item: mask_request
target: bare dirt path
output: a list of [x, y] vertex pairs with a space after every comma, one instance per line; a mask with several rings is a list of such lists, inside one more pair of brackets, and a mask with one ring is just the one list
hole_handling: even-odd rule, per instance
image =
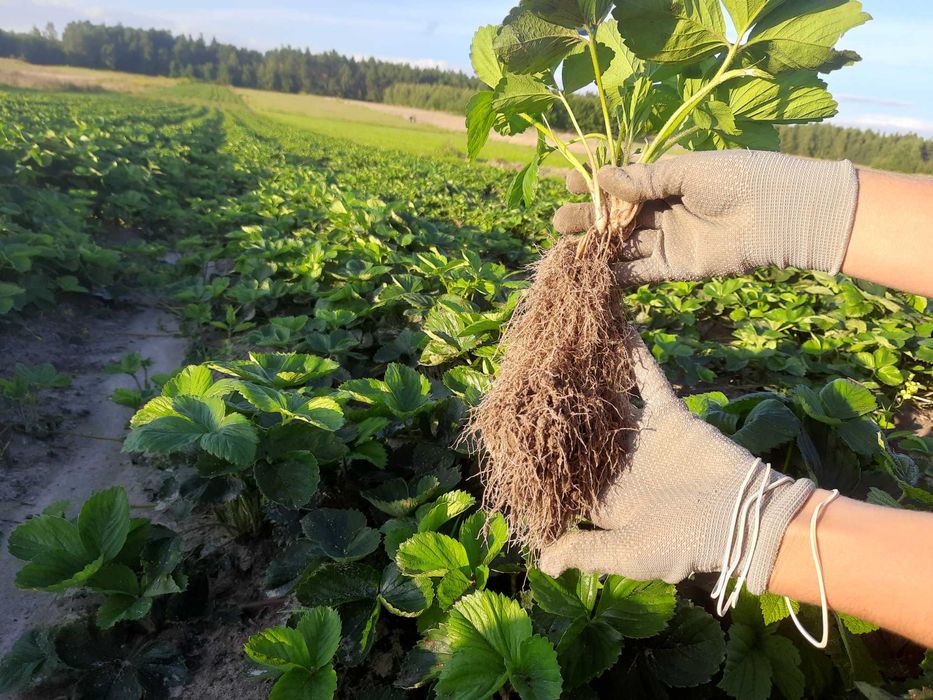
[[45, 414], [65, 416], [61, 424], [44, 438], [9, 429], [0, 440], [0, 592], [0, 630], [0, 655], [5, 654], [14, 641], [30, 626], [54, 621], [70, 610], [84, 607], [80, 600], [39, 592], [19, 591], [12, 582], [21, 563], [7, 553], [6, 538], [17, 524], [58, 500], [68, 499], [76, 506], [95, 490], [117, 484], [126, 486], [132, 504], [146, 503], [143, 485], [153, 472], [132, 465], [128, 456], [121, 453], [120, 441], [78, 437], [82, 434], [122, 440], [131, 410], [113, 403], [109, 398], [116, 387], [133, 385], [129, 377], [104, 373], [104, 366], [135, 350], [154, 361], [149, 373], [172, 372], [183, 362], [187, 344], [176, 332], [175, 320], [166, 313], [151, 307], [110, 306], [93, 300], [59, 304], [55, 309], [38, 316], [31, 316], [24, 326], [0, 325], [0, 352], [6, 360], [4, 366], [11, 370], [15, 362], [34, 364], [50, 362], [73, 377], [72, 387], [44, 393]]

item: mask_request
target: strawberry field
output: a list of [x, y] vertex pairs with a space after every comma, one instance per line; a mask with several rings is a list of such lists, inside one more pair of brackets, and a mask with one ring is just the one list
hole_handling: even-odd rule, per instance
[[[173, 373], [149, 375], [146, 352], [127, 356], [108, 371], [127, 375], [124, 390], [92, 399], [127, 406], [121, 446], [156, 483], [146, 503], [132, 502], [119, 482], [81, 502], [60, 502], [9, 528], [4, 544], [17, 562], [16, 585], [39, 596], [79, 597], [79, 614], [27, 630], [0, 663], [0, 689], [36, 697], [127, 698], [194, 697], [197, 680], [214, 672], [197, 654], [219, 629], [231, 629], [233, 697], [328, 698], [785, 697], [928, 697], [933, 683], [933, 657], [861, 620], [835, 614], [829, 648], [816, 651], [799, 637], [778, 597], [748, 595], [722, 620], [710, 612], [711, 579], [700, 576], [678, 585], [568, 572], [556, 580], [530, 567], [501, 515], [483, 512], [475, 457], [459, 430], [498, 368], [500, 333], [527, 281], [526, 265], [553, 241], [549, 217], [567, 197], [559, 180], [541, 178], [537, 200], [524, 210], [504, 208], [512, 174], [495, 168], [382, 151], [283, 127], [251, 112], [227, 89], [190, 85], [155, 97], [0, 92], [0, 333], [14, 337], [62, 301], [88, 296], [113, 305], [146, 297], [172, 312], [188, 343], [188, 360]], [[757, 275], [698, 283], [666, 283], [629, 290], [630, 317], [691, 410], [782, 471], [852, 497], [899, 508], [933, 510], [933, 440], [921, 432], [933, 399], [933, 319], [927, 300], [838, 276], [765, 270]], [[3, 435], [55, 424], [56, 399], [69, 377], [29, 356], [12, 356], [0, 376]], [[802, 605], [801, 618], [812, 623], [819, 611]]]

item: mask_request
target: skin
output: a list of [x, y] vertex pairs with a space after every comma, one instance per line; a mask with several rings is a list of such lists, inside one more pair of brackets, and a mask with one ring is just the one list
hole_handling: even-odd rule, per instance
[[[819, 520], [817, 538], [829, 607], [862, 618], [927, 647], [933, 647], [933, 603], [928, 588], [933, 576], [933, 514], [884, 507], [840, 497], [824, 508]], [[933, 241], [930, 236], [933, 219], [933, 178], [920, 178], [859, 169], [859, 195], [853, 230], [841, 271], [849, 275], [924, 296], [933, 296]], [[810, 545], [810, 521], [814, 508], [830, 494], [819, 489], [792, 521], [784, 537], [768, 586], [771, 592], [819, 606], [820, 598]]]
[[924, 296], [933, 297], [933, 192], [933, 178], [907, 176], [868, 170], [858, 170], [859, 193], [853, 229], [842, 268], [842, 272], [855, 277]]
[[[933, 514], [879, 506], [839, 496], [821, 512], [816, 532], [829, 607], [871, 622], [924, 646], [933, 648], [933, 601], [928, 593], [933, 575]], [[793, 520], [784, 536], [768, 586], [769, 591], [803, 602], [820, 605], [819, 592], [810, 545], [810, 521], [814, 508], [829, 495], [829, 491], [817, 490]], [[811, 629], [810, 633], [818, 637], [820, 629]]]

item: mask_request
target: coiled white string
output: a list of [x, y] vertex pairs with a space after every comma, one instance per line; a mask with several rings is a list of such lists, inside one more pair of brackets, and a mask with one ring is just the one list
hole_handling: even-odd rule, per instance
[[828, 497], [814, 508], [810, 523], [810, 539], [811, 549], [817, 574], [817, 578], [821, 604], [821, 612], [823, 633], [819, 641], [812, 637], [801, 624], [793, 610], [791, 599], [785, 595], [784, 598], [791, 618], [804, 638], [817, 648], [825, 648], [828, 642], [829, 632], [827, 599], [823, 574], [816, 533], [817, 523], [821, 510], [840, 495], [838, 489], [833, 489]]
[[[712, 599], [716, 601], [717, 615], [723, 616], [725, 611], [736, 606], [741, 589], [747, 578], [758, 542], [762, 504], [765, 494], [784, 484], [794, 481], [789, 477], [783, 476], [770, 483], [771, 465], [765, 465], [760, 484], [753, 495], [744, 498], [747, 489], [761, 460], [757, 458], [750, 467], [736, 497], [726, 547], [724, 551], [720, 575], [711, 593]], [[820, 511], [838, 495], [838, 490], [834, 490], [829, 497], [815, 508], [811, 521], [810, 533], [811, 547], [817, 572], [822, 611], [823, 633], [820, 642], [813, 638], [804, 628], [793, 611], [790, 599], [785, 596], [785, 600], [794, 623], [803, 636], [817, 648], [824, 648], [828, 641], [828, 609], [822, 568], [816, 538], [816, 526]], [[743, 553], [745, 526], [749, 511], [753, 506], [755, 510], [752, 522], [752, 529], [747, 550]], [[740, 566], [741, 569], [731, 593], [727, 595], [728, 583]]]

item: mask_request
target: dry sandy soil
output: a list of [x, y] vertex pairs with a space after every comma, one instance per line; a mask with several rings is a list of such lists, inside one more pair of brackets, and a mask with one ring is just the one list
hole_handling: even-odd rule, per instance
[[[50, 362], [60, 371], [73, 376], [72, 387], [44, 392], [39, 421], [62, 419], [60, 424], [32, 435], [8, 424], [6, 434], [0, 436], [0, 528], [4, 541], [15, 526], [56, 501], [67, 500], [80, 505], [93, 491], [117, 484], [126, 486], [132, 503], [145, 503], [144, 483], [148, 472], [132, 465], [127, 455], [121, 453], [121, 442], [131, 410], [113, 403], [109, 397], [116, 387], [133, 385], [129, 377], [106, 374], [102, 367], [135, 350], [153, 359], [152, 372], [174, 371], [183, 361], [187, 342], [174, 333], [174, 320], [163, 312], [150, 307], [113, 306], [93, 299], [74, 299], [15, 326], [7, 322], [0, 326], [0, 354], [11, 369], [16, 362], [31, 364]], [[69, 598], [15, 589], [13, 579], [21, 564], [2, 547], [0, 554], [0, 617], [4, 622], [0, 636], [0, 654], [4, 653], [28, 626], [52, 622], [71, 609]]]

